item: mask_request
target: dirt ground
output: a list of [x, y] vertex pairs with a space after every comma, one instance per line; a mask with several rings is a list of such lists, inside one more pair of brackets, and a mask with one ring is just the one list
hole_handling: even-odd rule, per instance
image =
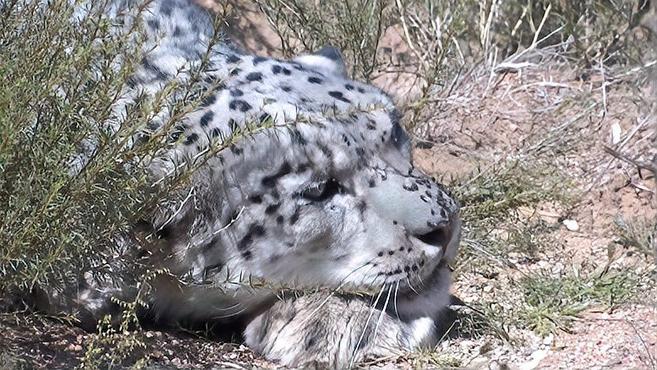
[[[414, 152], [416, 163], [428, 173], [466, 188], [479, 178], [494, 177], [501, 166], [513, 160], [531, 167], [536, 163], [547, 164], [559, 171], [558, 183], [569, 183], [566, 195], [577, 200], [566, 203], [549, 200], [512, 210], [519, 221], [528, 225], [537, 222], [550, 230], [543, 235], [551, 241], [550, 248], [533, 251], [509, 251], [503, 264], [495, 255], [482, 263], [458, 263], [453, 293], [468, 304], [486, 302], [503, 316], [518, 313], [519, 291], [513, 288], [524, 276], [540, 273], [553, 277], [628, 271], [641, 278], [632, 291], [632, 296], [617, 304], [590, 304], [567, 317], [568, 325], [560, 326], [561, 318], [553, 320], [558, 329], [542, 334], [506, 317], [500, 320], [501, 336], [485, 332], [480, 335], [451, 338], [441, 342], [429, 362], [423, 354], [372, 362], [366, 366], [394, 368], [460, 367], [478, 369], [602, 369], [657, 369], [657, 295], [655, 287], [655, 249], [644, 254], [620, 242], [619, 222], [641, 221], [652, 222], [657, 218], [657, 200], [654, 174], [608, 152], [605, 147], [613, 148], [627, 158], [657, 165], [655, 115], [649, 104], [651, 91], [637, 85], [639, 71], [583, 67], [547, 48], [531, 54], [522, 68], [498, 69], [484, 63], [474, 65], [456, 80], [450, 93], [432, 97], [432, 112], [421, 117], [418, 145]], [[81, 362], [93, 336], [62, 323], [25, 316], [0, 316], [1, 335], [0, 347], [22, 354], [21, 359], [4, 354], [7, 367], [35, 367], [44, 369], [69, 368]], [[276, 368], [238, 344], [227, 344], [184, 333], [142, 332], [147, 346], [136, 351], [135, 358], [146, 357], [151, 368]], [[242, 17], [230, 21], [230, 31], [244, 48], [264, 56], [280, 54], [280, 41], [255, 6], [240, 4]], [[406, 75], [384, 74], [374, 81], [404, 106], [420, 94], [419, 85]], [[408, 52], [398, 31], [388, 30], [380, 47], [399, 53]], [[510, 229], [498, 229], [499, 239], [511, 242]], [[485, 244], [476, 240], [465, 242], [464, 250]]]

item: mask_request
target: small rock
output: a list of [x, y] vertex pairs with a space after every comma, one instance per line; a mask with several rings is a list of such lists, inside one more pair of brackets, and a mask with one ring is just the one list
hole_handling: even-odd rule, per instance
[[562, 222], [566, 228], [570, 231], [571, 231], [575, 232], [579, 230], [579, 226], [576, 220], [566, 219], [562, 221]]
[[618, 144], [621, 140], [621, 128], [620, 126], [617, 122], [612, 124], [611, 129], [611, 143], [614, 145]]

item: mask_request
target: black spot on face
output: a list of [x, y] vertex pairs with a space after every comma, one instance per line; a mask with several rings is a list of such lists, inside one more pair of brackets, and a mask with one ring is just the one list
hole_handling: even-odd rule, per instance
[[353, 90], [354, 90], [354, 86], [350, 84], [345, 84], [345, 88], [350, 91]]
[[214, 112], [212, 111], [207, 111], [200, 119], [200, 124], [203, 128], [204, 127], [208, 126], [211, 122], [214, 116]]
[[289, 92], [293, 89], [289, 86], [281, 86], [281, 89], [286, 92]]
[[317, 145], [321, 152], [328, 158], [333, 158], [333, 154], [332, 152], [325, 144], [321, 143], [317, 143]]
[[249, 233], [245, 236], [238, 242], [237, 247], [239, 250], [244, 251], [253, 243], [253, 237], [254, 236]]
[[215, 103], [217, 99], [215, 93], [204, 98], [201, 104], [201, 107], [206, 107], [211, 105]]
[[250, 202], [258, 204], [262, 203], [263, 200], [261, 195], [257, 194], [253, 195], [251, 195], [247, 198]]
[[233, 144], [230, 147], [231, 152], [235, 154], [235, 155], [239, 155], [243, 153], [243, 149]]
[[226, 87], [221, 83], [219, 78], [217, 76], [211, 75], [209, 75], [204, 78], [204, 82], [211, 85], [217, 84], [217, 89], [222, 89]]
[[185, 140], [184, 145], [191, 145], [197, 141], [199, 137], [196, 133], [191, 133], [193, 134], [188, 135]]
[[291, 138], [293, 143], [303, 146], [307, 145], [307, 141], [301, 132], [297, 129], [292, 129], [291, 134]]
[[230, 63], [237, 63], [241, 61], [241, 58], [236, 55], [232, 54], [227, 57], [227, 62]]
[[235, 76], [239, 74], [241, 71], [241, 69], [239, 68], [235, 68], [231, 70], [230, 74], [231, 76]]
[[257, 56], [253, 58], [253, 65], [256, 65], [267, 60], [267, 58], [259, 56]]
[[276, 222], [278, 225], [282, 225], [284, 222], [284, 217], [281, 215], [280, 215], [276, 217]]
[[272, 68], [272, 72], [275, 74], [280, 74], [282, 70], [282, 67], [279, 65], [273, 65]]
[[139, 82], [140, 84], [140, 80], [133, 76], [132, 76], [128, 78], [126, 82], [127, 84], [130, 88], [134, 88]]
[[260, 237], [265, 235], [265, 230], [263, 226], [261, 225], [254, 224], [252, 225], [251, 225], [248, 232], [256, 237]]
[[282, 68], [282, 70], [283, 74], [288, 76], [291, 75], [292, 71], [286, 68]]
[[156, 19], [149, 19], [147, 22], [147, 24], [150, 28], [151, 30], [158, 31], [160, 27], [160, 24], [158, 20]]
[[328, 92], [329, 96], [346, 103], [351, 103], [351, 101], [349, 99], [345, 98], [343, 93], [339, 91], [330, 91]]
[[229, 119], [228, 124], [231, 131], [231, 132], [235, 132], [239, 130], [240, 128], [238, 124], [233, 118]]
[[262, 77], [263, 77], [262, 73], [258, 72], [250, 72], [246, 77], [247, 80], [251, 82], [258, 81], [262, 81]]
[[299, 209], [297, 208], [292, 215], [289, 220], [290, 225], [293, 225], [298, 221], [299, 217]]
[[222, 135], [222, 133], [220, 129], [218, 128], [213, 128], [211, 132], [211, 136], [214, 138], [223, 136]]
[[275, 203], [266, 207], [265, 212], [265, 214], [270, 215], [277, 211], [280, 208], [281, 204], [282, 203]]
[[317, 77], [312, 76], [308, 78], [308, 82], [312, 83], [313, 84], [322, 84], [323, 82], [323, 80]]
[[268, 113], [264, 113], [260, 115], [259, 120], [260, 123], [264, 123], [267, 122], [272, 119], [271, 115], [268, 114]]
[[252, 108], [250, 104], [243, 100], [239, 99], [234, 99], [236, 100], [232, 100], [229, 104], [229, 108], [232, 110], [238, 110], [241, 112], [246, 112], [250, 110]]
[[342, 136], [343, 141], [347, 146], [351, 146], [351, 142], [347, 136], [348, 135], [344, 134]]
[[419, 190], [419, 188], [417, 184], [416, 183], [412, 183], [409, 185], [405, 183], [403, 186], [403, 188], [404, 190], [414, 192]]
[[230, 90], [230, 95], [233, 97], [239, 97], [244, 95], [243, 91], [239, 89], [235, 88]]
[[284, 162], [280, 168], [275, 174], [268, 176], [263, 177], [262, 182], [263, 185], [269, 187], [273, 187], [278, 179], [288, 174], [292, 171], [292, 168], [288, 162]]

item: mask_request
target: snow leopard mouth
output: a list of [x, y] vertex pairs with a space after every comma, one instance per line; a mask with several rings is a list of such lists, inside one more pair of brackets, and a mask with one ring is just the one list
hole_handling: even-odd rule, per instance
[[416, 296], [420, 296], [427, 293], [429, 291], [437, 284], [441, 284], [441, 277], [446, 272], [450, 274], [451, 270], [446, 259], [442, 258], [430, 272], [422, 277], [418, 276], [413, 279], [405, 279], [404, 285], [400, 285], [397, 294], [398, 299], [403, 299]]
[[396, 282], [388, 283], [375, 295], [360, 296], [361, 299], [369, 301], [371, 306], [380, 311], [384, 311], [391, 316], [400, 318], [404, 321], [414, 319], [418, 317], [425, 316], [433, 317], [445, 305], [444, 301], [449, 299], [449, 287], [451, 283], [451, 268], [449, 267], [447, 259], [441, 259], [437, 265], [425, 276], [421, 279], [416, 279], [414, 283], [409, 279], [401, 279]]

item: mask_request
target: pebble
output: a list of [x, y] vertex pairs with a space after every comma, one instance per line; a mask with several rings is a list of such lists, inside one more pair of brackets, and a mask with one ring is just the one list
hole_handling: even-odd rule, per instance
[[562, 221], [562, 222], [566, 228], [570, 231], [571, 231], [575, 232], [579, 230], [579, 225], [576, 220], [566, 219]]
[[619, 124], [618, 123], [614, 123], [611, 127], [611, 141], [613, 145], [620, 143], [621, 139], [621, 128]]

